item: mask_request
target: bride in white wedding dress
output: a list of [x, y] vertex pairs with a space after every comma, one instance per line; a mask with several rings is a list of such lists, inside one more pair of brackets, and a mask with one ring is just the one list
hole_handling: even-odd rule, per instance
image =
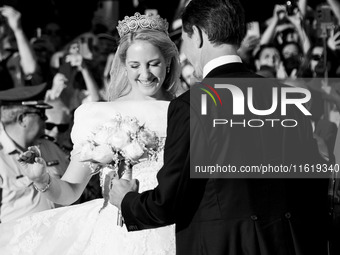
[[[52, 178], [45, 170], [43, 158], [36, 158], [36, 163], [28, 165], [26, 174], [34, 183], [36, 187], [55, 203], [65, 205], [73, 203], [80, 196], [91, 176], [91, 170], [88, 165], [80, 161], [80, 154], [82, 146], [90, 136], [97, 126], [106, 122], [114, 117], [117, 113], [122, 116], [135, 117], [139, 122], [149, 129], [156, 132], [159, 137], [165, 138], [167, 122], [167, 110], [170, 100], [176, 92], [176, 85], [179, 77], [180, 69], [177, 49], [168, 36], [167, 31], [167, 22], [158, 16], [148, 16], [136, 14], [119, 23], [118, 30], [121, 38], [119, 47], [112, 66], [111, 79], [108, 91], [111, 102], [88, 103], [81, 106], [76, 110], [74, 125], [71, 136], [74, 146], [69, 167], [61, 180]], [[109, 203], [102, 211], [103, 199], [98, 199], [83, 204], [63, 207], [34, 214], [20, 219], [16, 221], [0, 224], [0, 254], [92, 254], [146, 255], [153, 254], [175, 254], [175, 234], [174, 225], [156, 229], [128, 232], [125, 226], [121, 227], [117, 225], [118, 209]], [[157, 185], [156, 175], [162, 164], [162, 151], [159, 151], [158, 159], [148, 160], [133, 166], [132, 176], [140, 181], [139, 191], [151, 189]]]

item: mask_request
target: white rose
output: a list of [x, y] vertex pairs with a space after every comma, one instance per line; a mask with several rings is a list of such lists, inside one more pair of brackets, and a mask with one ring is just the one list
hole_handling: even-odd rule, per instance
[[128, 132], [132, 133], [130, 134], [134, 134], [136, 133], [140, 130], [140, 126], [137, 119], [136, 118], [126, 117], [125, 117], [121, 123], [121, 130]]
[[138, 139], [144, 144], [146, 148], [157, 149], [159, 143], [159, 139], [155, 132], [147, 129], [142, 129], [138, 135]]
[[98, 131], [94, 134], [93, 139], [94, 142], [99, 145], [103, 144], [107, 144], [110, 137], [111, 137], [112, 133], [112, 129], [103, 127], [103, 128], [96, 130]]
[[125, 132], [121, 130], [114, 130], [116, 131], [112, 131], [110, 137], [108, 137], [107, 142], [110, 145], [114, 148], [118, 150], [120, 150], [129, 144], [131, 140], [130, 136]]
[[133, 161], [137, 161], [142, 157], [144, 153], [144, 149], [143, 149], [142, 145], [140, 145], [137, 141], [133, 141], [133, 142], [129, 144], [125, 147], [124, 147], [122, 151], [123, 151], [124, 155], [127, 159], [129, 159]]
[[103, 128], [112, 129], [118, 129], [120, 126], [121, 122], [122, 121], [117, 119], [113, 119], [111, 120], [110, 120], [106, 122], [102, 125]]
[[114, 153], [112, 149], [109, 145], [105, 144], [103, 144], [95, 147], [92, 152], [92, 158], [93, 160], [103, 164], [107, 164], [113, 161], [114, 155]]

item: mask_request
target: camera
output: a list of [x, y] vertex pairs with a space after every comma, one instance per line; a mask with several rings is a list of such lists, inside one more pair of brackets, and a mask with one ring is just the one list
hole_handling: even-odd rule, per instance
[[298, 6], [295, 0], [288, 0], [285, 4], [288, 17], [289, 16], [291, 16], [295, 14], [297, 9], [298, 9]]

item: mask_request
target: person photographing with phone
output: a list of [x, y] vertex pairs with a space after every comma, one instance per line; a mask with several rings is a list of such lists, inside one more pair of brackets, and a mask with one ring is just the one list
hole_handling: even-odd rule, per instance
[[270, 20], [269, 24], [263, 34], [260, 41], [260, 45], [274, 43], [279, 46], [285, 43], [290, 42], [295, 42], [300, 44], [305, 54], [309, 49], [311, 44], [302, 24], [303, 19], [303, 15], [298, 6], [291, 1], [287, 1], [285, 5], [274, 5], [273, 15]]
[[35, 83], [35, 78], [40, 78], [37, 76], [38, 66], [34, 53], [30, 44], [22, 28], [21, 19], [21, 13], [12, 7], [5, 5], [0, 7], [0, 77], [1, 83], [0, 90], [4, 90], [25, 85], [34, 85], [31, 83]]
[[92, 70], [90, 60], [87, 60], [81, 53], [80, 42], [76, 41], [69, 45], [68, 54], [64, 57], [62, 57], [59, 69], [53, 79], [52, 88], [46, 92], [45, 100], [56, 100], [61, 99], [63, 102], [69, 109], [71, 111], [75, 109], [85, 101], [90, 101], [94, 102], [102, 100], [97, 80], [96, 80]]

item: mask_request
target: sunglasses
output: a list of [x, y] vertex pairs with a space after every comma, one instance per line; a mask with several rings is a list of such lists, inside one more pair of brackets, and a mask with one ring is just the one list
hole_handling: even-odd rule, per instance
[[317, 61], [321, 60], [322, 56], [320, 55], [313, 54], [311, 57], [311, 59]]
[[48, 118], [44, 112], [34, 111], [32, 112], [24, 112], [23, 115], [31, 114], [35, 114], [39, 116], [43, 121], [46, 121]]
[[67, 131], [69, 128], [69, 124], [58, 124], [47, 122], [45, 123], [45, 127], [47, 130], [51, 130], [55, 127], [57, 127], [59, 133], [63, 133]]

